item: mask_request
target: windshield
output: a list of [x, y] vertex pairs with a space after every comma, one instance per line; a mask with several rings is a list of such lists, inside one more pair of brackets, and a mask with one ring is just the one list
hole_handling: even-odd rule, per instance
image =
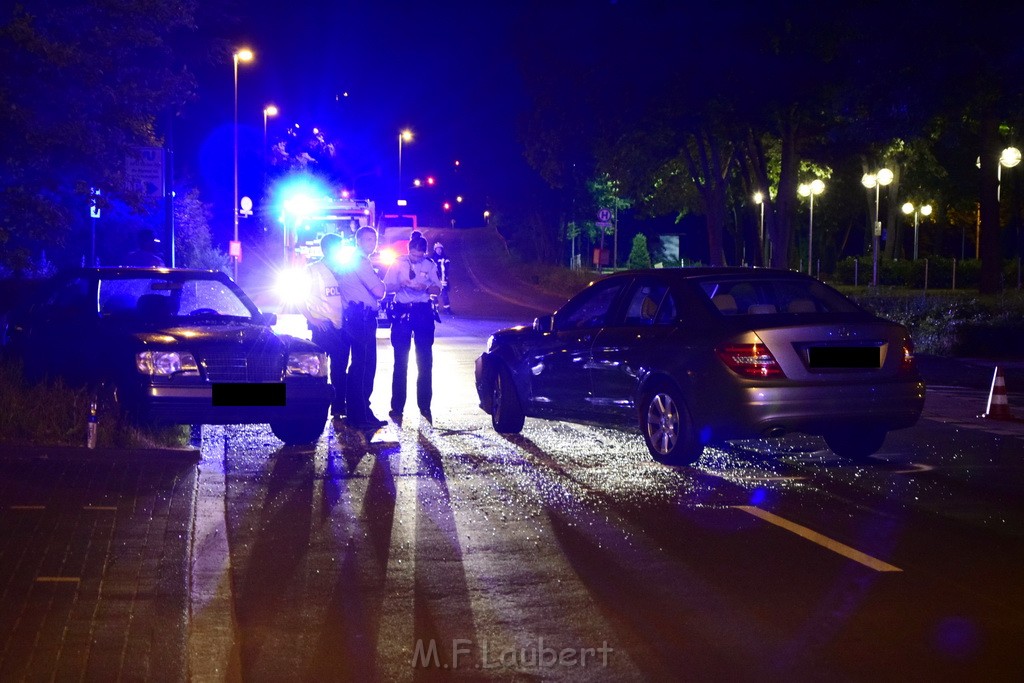
[[103, 279], [99, 281], [98, 293], [101, 317], [109, 318], [164, 319], [176, 317], [223, 316], [250, 319], [253, 313], [238, 296], [224, 283], [215, 279], [181, 279], [171, 280], [157, 276], [126, 279]]

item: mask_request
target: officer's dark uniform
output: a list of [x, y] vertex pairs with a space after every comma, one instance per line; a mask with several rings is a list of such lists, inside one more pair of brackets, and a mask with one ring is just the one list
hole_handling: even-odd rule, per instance
[[430, 296], [426, 289], [410, 287], [413, 282], [422, 283], [428, 287], [441, 287], [434, 262], [425, 258], [413, 264], [408, 256], [400, 256], [389, 269], [385, 278], [387, 290], [395, 293], [392, 318], [391, 341], [395, 355], [392, 388], [391, 409], [393, 414], [402, 414], [406, 400], [409, 352], [414, 339], [416, 348], [417, 376], [417, 404], [421, 414], [431, 420], [432, 380], [432, 346], [434, 339], [434, 311]]

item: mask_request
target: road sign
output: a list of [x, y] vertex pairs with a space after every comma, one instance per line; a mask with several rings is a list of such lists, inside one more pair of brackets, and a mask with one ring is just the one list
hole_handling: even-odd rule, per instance
[[600, 208], [597, 215], [599, 222], [606, 223], [610, 222], [612, 218], [612, 213], [611, 209], [605, 208]]
[[136, 147], [126, 155], [125, 166], [125, 174], [129, 188], [137, 191], [146, 197], [157, 198], [162, 197], [164, 193], [164, 156], [162, 147]]
[[97, 188], [90, 188], [90, 217], [96, 219], [101, 218], [101, 210], [98, 205], [98, 197], [101, 193], [101, 190]]

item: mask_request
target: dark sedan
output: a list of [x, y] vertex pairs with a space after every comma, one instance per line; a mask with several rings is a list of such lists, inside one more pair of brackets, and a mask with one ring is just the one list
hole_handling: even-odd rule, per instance
[[323, 431], [332, 394], [328, 385], [325, 353], [308, 341], [273, 333], [276, 315], [261, 313], [243, 291], [223, 273], [196, 270], [153, 268], [92, 268], [66, 273], [56, 277], [36, 303], [10, 316], [6, 338], [8, 348], [23, 359], [27, 377], [60, 376], [75, 385], [90, 386], [105, 405], [112, 403], [134, 420], [147, 423], [198, 424], [269, 423], [275, 435], [287, 444], [313, 443]]
[[877, 317], [814, 278], [789, 271], [729, 268], [687, 268], [623, 272], [593, 283], [552, 315], [536, 319], [532, 327], [518, 327], [495, 332], [476, 364], [476, 384], [481, 404], [498, 432], [520, 432], [526, 416], [597, 423], [615, 422], [638, 426], [654, 459], [670, 465], [693, 464], [707, 444], [730, 440], [780, 436], [792, 431], [822, 436], [835, 453], [860, 460], [880, 450], [888, 431], [914, 426], [923, 408], [925, 389], [915, 365], [912, 341], [904, 326]]

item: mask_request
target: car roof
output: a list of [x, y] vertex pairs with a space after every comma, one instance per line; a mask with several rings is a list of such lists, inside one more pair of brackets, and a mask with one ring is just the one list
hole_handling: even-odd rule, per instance
[[683, 268], [671, 268], [636, 270], [625, 271], [612, 274], [603, 279], [645, 276], [651, 276], [675, 281], [721, 277], [726, 276], [737, 276], [753, 279], [776, 279], [780, 278], [805, 279], [811, 277], [796, 271], [754, 267], [685, 267]]
[[67, 271], [66, 274], [81, 276], [111, 277], [150, 277], [155, 275], [175, 277], [199, 277], [208, 278], [212, 276], [218, 279], [227, 277], [223, 272], [215, 270], [211, 270], [180, 268], [154, 267], [120, 266], [111, 266], [109, 267], [95, 267], [79, 268]]

